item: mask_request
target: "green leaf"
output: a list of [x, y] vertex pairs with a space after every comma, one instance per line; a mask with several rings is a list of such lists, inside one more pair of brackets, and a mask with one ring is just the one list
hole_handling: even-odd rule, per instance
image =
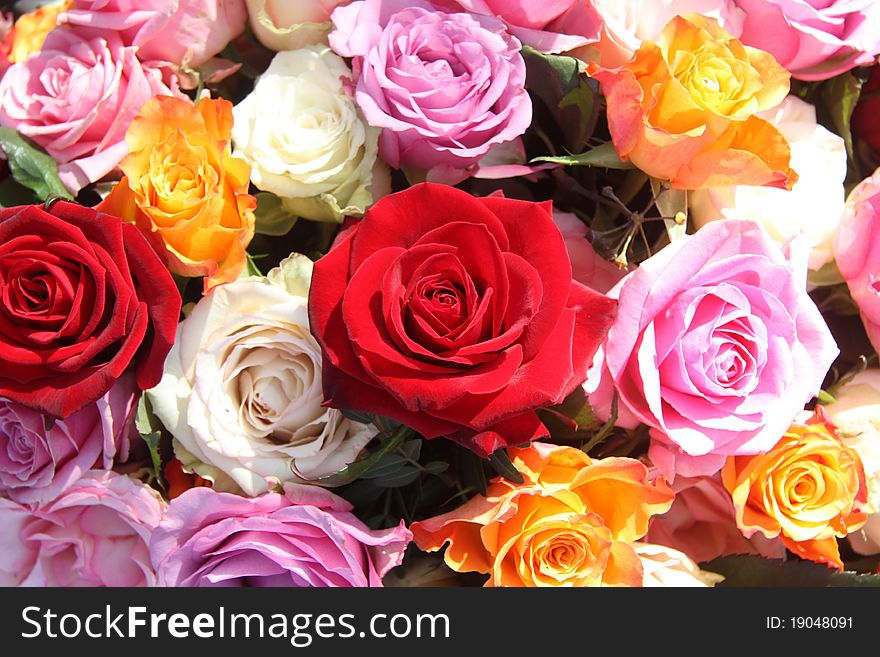
[[253, 276], [262, 277], [263, 274], [257, 265], [250, 253], [246, 254], [247, 258], [247, 262], [246, 267], [243, 274], [245, 276]]
[[726, 579], [718, 586], [737, 587], [880, 587], [880, 575], [869, 575], [846, 571], [842, 572], [824, 565], [802, 560], [790, 560], [786, 561], [771, 559], [750, 555], [739, 555], [719, 558], [700, 565], [702, 569], [723, 575]]
[[327, 487], [335, 487], [350, 483], [360, 478], [402, 443], [413, 431], [407, 427], [401, 425], [378, 449], [364, 457], [350, 464], [337, 473], [315, 480], [315, 484]]
[[9, 207], [32, 204], [34, 201], [34, 195], [31, 190], [21, 185], [12, 178], [8, 178], [0, 183], [0, 207]]
[[449, 464], [445, 462], [441, 461], [431, 461], [423, 466], [426, 473], [433, 475], [438, 475], [443, 473], [449, 468]]
[[635, 167], [631, 162], [622, 160], [616, 151], [611, 141], [603, 144], [583, 153], [563, 156], [545, 156], [533, 158], [530, 163], [538, 163], [543, 162], [560, 164], [568, 166], [588, 166], [622, 170], [634, 169]]
[[825, 405], [830, 405], [835, 404], [837, 400], [828, 392], [824, 390], [820, 390], [817, 396], [819, 403]]
[[506, 479], [517, 484], [523, 484], [525, 481], [523, 475], [516, 469], [505, 449], [499, 449], [492, 453], [489, 457], [490, 464], [495, 471]]
[[849, 159], [854, 161], [853, 142], [851, 123], [852, 115], [860, 96], [863, 82], [850, 72], [848, 72], [828, 80], [822, 87], [822, 99], [828, 111], [835, 130], [844, 140]]
[[153, 413], [149, 399], [144, 393], [140, 398], [135, 418], [135, 427], [139, 434], [146, 444], [149, 451], [153, 468], [153, 475], [160, 486], [164, 488], [164, 480], [162, 474], [162, 460], [159, 446], [162, 435], [162, 425]]
[[547, 54], [542, 53], [526, 45], [522, 51], [527, 67], [526, 88], [545, 105], [562, 133], [562, 145], [572, 152], [583, 148], [594, 131], [599, 114], [598, 91], [598, 83], [586, 75], [584, 62], [572, 57]]
[[271, 236], [285, 236], [297, 221], [298, 217], [284, 209], [282, 199], [273, 194], [266, 192], [258, 192], [255, 196], [257, 203], [255, 214], [256, 223], [255, 228], [255, 233]]
[[560, 404], [539, 409], [538, 414], [554, 439], [563, 441], [576, 440], [586, 440], [592, 432], [599, 428], [600, 424], [594, 413], [592, 408], [582, 387], [576, 387], [574, 391]]
[[373, 417], [371, 414], [347, 409], [342, 409], [342, 414], [347, 418], [356, 422], [364, 424], [369, 424], [373, 422]]
[[12, 176], [16, 182], [34, 191], [40, 201], [45, 201], [52, 195], [72, 201], [73, 197], [61, 182], [58, 175], [58, 166], [54, 159], [37, 146], [10, 128], [0, 126], [0, 144], [6, 154]]
[[399, 468], [394, 472], [373, 479], [375, 484], [384, 488], [397, 488], [405, 486], [415, 481], [420, 476], [420, 470], [410, 465], [406, 465]]
[[586, 454], [611, 436], [618, 418], [618, 407], [619, 401], [616, 389], [613, 394], [611, 405], [611, 413], [609, 418], [605, 424], [595, 432], [591, 439], [585, 444], [580, 447]]

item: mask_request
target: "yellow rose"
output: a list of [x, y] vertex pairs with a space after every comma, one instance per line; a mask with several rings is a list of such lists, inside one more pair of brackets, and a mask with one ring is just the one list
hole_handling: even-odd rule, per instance
[[747, 539], [758, 531], [768, 538], [779, 536], [788, 549], [804, 558], [843, 567], [836, 540], [861, 527], [866, 520], [867, 489], [864, 470], [857, 452], [843, 443], [819, 406], [814, 414], [805, 424], [794, 424], [773, 449], [765, 454], [729, 457], [721, 471], [723, 483], [733, 498], [738, 526]]
[[246, 248], [254, 234], [256, 200], [248, 194], [250, 167], [244, 160], [230, 156], [230, 136], [233, 120], [231, 103], [221, 99], [201, 99], [195, 107], [187, 101], [159, 95], [146, 103], [125, 134], [130, 153], [119, 166], [126, 175], [97, 208], [136, 224], [164, 252], [171, 272], [185, 276], [205, 276], [205, 291], [216, 285], [234, 280], [246, 266]]
[[663, 480], [648, 482], [646, 467], [638, 461], [625, 458], [592, 459], [580, 450], [535, 442], [526, 449], [509, 449], [513, 463], [524, 476], [525, 482], [519, 486], [499, 477], [492, 481], [486, 496], [477, 496], [457, 510], [412, 525], [415, 543], [424, 551], [436, 551], [448, 542], [445, 558], [447, 565], [459, 572], [476, 571], [490, 574], [486, 586], [642, 586], [643, 566], [631, 543], [645, 535], [651, 515], [667, 511], [674, 496]]
[[691, 189], [740, 184], [791, 188], [798, 176], [790, 169], [790, 150], [787, 141], [774, 126], [754, 114], [777, 106], [788, 95], [790, 75], [768, 53], [745, 46], [719, 26], [716, 20], [696, 15], [672, 18], [656, 42], [643, 41], [630, 62], [618, 68], [602, 68], [592, 63], [587, 71], [600, 82], [606, 99], [609, 127], [614, 145], [620, 155], [650, 175], [670, 182], [673, 187]]

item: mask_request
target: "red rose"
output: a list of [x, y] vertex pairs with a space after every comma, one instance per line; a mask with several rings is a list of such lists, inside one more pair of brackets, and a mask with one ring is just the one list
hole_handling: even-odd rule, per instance
[[0, 209], [0, 395], [56, 417], [65, 417], [103, 396], [126, 369], [133, 365], [138, 386], [144, 390], [157, 384], [161, 378], [165, 358], [173, 342], [182, 301], [170, 273], [139, 230], [117, 218], [69, 202], [56, 202], [47, 212], [42, 205]]
[[563, 239], [552, 218], [550, 203], [534, 203], [497, 197], [477, 198], [450, 186], [424, 183], [381, 199], [361, 220], [339, 238], [333, 249], [315, 265], [309, 301], [311, 328], [324, 350], [324, 392], [332, 406], [374, 413], [400, 421], [429, 438], [447, 436], [485, 456], [499, 448], [528, 442], [548, 433], [533, 410], [559, 402], [586, 378], [587, 369], [615, 314], [616, 302], [572, 280], [571, 266]]
[[860, 99], [853, 114], [852, 122], [854, 132], [876, 150], [880, 152], [880, 101], [880, 66], [875, 66], [871, 71], [871, 75], [862, 89]]

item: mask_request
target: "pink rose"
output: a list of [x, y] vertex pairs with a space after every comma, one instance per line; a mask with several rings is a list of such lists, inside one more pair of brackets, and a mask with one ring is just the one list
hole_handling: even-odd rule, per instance
[[823, 80], [837, 75], [858, 66], [870, 65], [880, 52], [880, 4], [875, 0], [735, 0], [737, 5], [746, 12], [742, 36], [743, 43], [769, 52], [796, 78], [807, 80]]
[[51, 32], [40, 53], [12, 66], [0, 81], [0, 125], [13, 128], [43, 147], [58, 163], [61, 180], [72, 193], [110, 173], [128, 152], [125, 137], [126, 130], [144, 102], [156, 95], [178, 94], [163, 82], [163, 71], [139, 62], [135, 47], [125, 47], [117, 34], [110, 31], [105, 37], [85, 39], [72, 30], [56, 29]]
[[136, 480], [113, 472], [92, 470], [88, 472], [59, 497], [48, 505], [32, 511], [9, 500], [0, 499], [0, 584], [8, 586], [109, 586], [118, 587], [151, 586], [156, 582], [150, 562], [148, 545], [152, 531], [158, 524], [163, 512], [163, 502], [155, 491]]
[[847, 200], [844, 214], [839, 226], [834, 245], [835, 258], [840, 271], [847, 283], [851, 294], [857, 304], [870, 341], [876, 350], [880, 351], [880, 242], [877, 238], [877, 233], [880, 228], [880, 168], [853, 189]]
[[127, 460], [137, 398], [132, 374], [119, 381], [100, 399], [66, 418], [49, 423], [44, 415], [9, 400], [0, 398], [0, 492], [23, 504], [44, 504], [50, 502], [93, 467], [110, 469], [115, 459]]
[[351, 507], [345, 500], [322, 488], [287, 483], [284, 494], [267, 493], [255, 498], [246, 498], [205, 488], [191, 489], [172, 501], [150, 545], [159, 586], [189, 586], [287, 587], [329, 586], [352, 587], [381, 586], [381, 578], [389, 569], [400, 564], [411, 535], [402, 522], [398, 527], [376, 531], [370, 530], [350, 512]]
[[230, 41], [244, 31], [248, 15], [244, 0], [74, 0], [73, 6], [59, 16], [59, 23], [67, 23], [81, 31], [90, 30], [93, 35], [108, 38], [108, 33], [117, 32], [125, 45], [138, 47], [138, 56], [142, 61], [159, 60], [194, 68], [221, 52]]
[[542, 52], [553, 53], [565, 52], [597, 41], [600, 35], [601, 19], [591, 3], [580, 0], [546, 0], [539, 2], [532, 0], [447, 0], [451, 6], [458, 6], [463, 10], [487, 16], [495, 16], [503, 20], [511, 33], [523, 42]]
[[667, 513], [652, 518], [645, 541], [669, 547], [683, 552], [699, 564], [722, 556], [740, 554], [759, 554], [769, 558], [781, 558], [786, 550], [778, 539], [766, 539], [760, 533], [747, 540], [736, 527], [734, 504], [729, 494], [718, 479], [713, 477], [686, 478], [678, 476], [674, 483], [675, 500]]
[[379, 142], [380, 157], [393, 167], [427, 171], [428, 180], [455, 183], [471, 175], [478, 161], [495, 145], [517, 139], [530, 125], [532, 113], [531, 101], [524, 87], [526, 71], [519, 41], [508, 34], [502, 22], [495, 17], [440, 12], [424, 0], [364, 0], [337, 8], [332, 15], [334, 30], [329, 36], [331, 47], [343, 57], [352, 57], [357, 81], [355, 97], [369, 124], [383, 129]]
[[[664, 475], [671, 476], [671, 471], [692, 476], [717, 472], [727, 455], [761, 453], [773, 447], [805, 405], [816, 394], [839, 351], [822, 316], [806, 292], [802, 279], [790, 270], [780, 248], [755, 221], [723, 220], [707, 224], [694, 235], [683, 237], [652, 256], [608, 294], [619, 299], [619, 313], [608, 334], [603, 353], [589, 375], [600, 389], [616, 388], [622, 413], [653, 428], [651, 457]], [[590, 400], [599, 407], [596, 395]]]
[[597, 254], [587, 236], [588, 230], [583, 222], [574, 214], [565, 212], [553, 211], [553, 218], [563, 237], [572, 264], [572, 279], [603, 294], [607, 294], [619, 281], [625, 277], [629, 269], [622, 268]]

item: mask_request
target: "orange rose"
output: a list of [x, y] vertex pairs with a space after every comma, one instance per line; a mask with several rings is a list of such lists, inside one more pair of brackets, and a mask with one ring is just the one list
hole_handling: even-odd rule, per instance
[[39, 52], [49, 32], [56, 27], [59, 14], [69, 8], [73, 4], [73, 0], [67, 0], [59, 4], [43, 6], [30, 13], [24, 14], [17, 19], [13, 28], [5, 37], [10, 40], [9, 62], [14, 63], [24, 61], [29, 55]]
[[242, 160], [231, 156], [230, 135], [233, 122], [232, 104], [225, 100], [202, 99], [194, 106], [185, 100], [159, 95], [146, 103], [125, 134], [130, 153], [119, 166], [126, 175], [97, 208], [136, 224], [164, 252], [170, 271], [183, 276], [205, 276], [205, 291], [216, 285], [234, 280], [246, 266], [246, 248], [254, 235], [256, 199], [248, 194], [250, 166]]
[[646, 467], [638, 461], [626, 458], [610, 458], [594, 460], [578, 449], [534, 442], [528, 448], [508, 450], [513, 462], [525, 479], [524, 485], [516, 485], [502, 478], [493, 479], [485, 497], [479, 495], [455, 511], [413, 524], [414, 541], [423, 551], [436, 551], [449, 542], [444, 561], [458, 572], [477, 571], [489, 574], [488, 586], [641, 586], [643, 575], [641, 562], [631, 543], [645, 535], [651, 515], [668, 511], [674, 495], [663, 480], [648, 482]]
[[800, 557], [843, 567], [836, 540], [861, 527], [866, 521], [867, 488], [864, 470], [857, 452], [843, 443], [819, 406], [813, 416], [804, 424], [794, 424], [772, 450], [762, 455], [729, 457], [722, 469], [722, 481], [733, 497], [738, 527], [747, 538], [760, 531], [767, 539], [779, 536], [786, 547]]
[[621, 68], [605, 69], [592, 64], [587, 67], [590, 75], [599, 80], [606, 98], [609, 127], [615, 148], [623, 159], [628, 160], [653, 177], [669, 181], [673, 187], [687, 189], [736, 185], [758, 185], [791, 189], [798, 175], [790, 169], [790, 146], [777, 129], [754, 114], [777, 106], [788, 95], [790, 75], [768, 53], [743, 45], [720, 27], [715, 19], [690, 15], [686, 18], [676, 17], [667, 24], [657, 42], [644, 41], [631, 60]]

